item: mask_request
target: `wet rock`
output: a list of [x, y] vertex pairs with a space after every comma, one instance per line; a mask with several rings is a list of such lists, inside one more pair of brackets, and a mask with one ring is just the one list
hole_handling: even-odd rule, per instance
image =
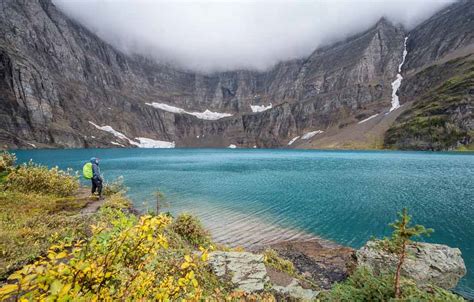
[[309, 278], [317, 284], [322, 289], [330, 289], [335, 282], [339, 282], [347, 278], [356, 266], [355, 258], [353, 249], [322, 240], [311, 240], [313, 241], [294, 242], [290, 241], [276, 244], [269, 247], [273, 249], [282, 257], [292, 262], [299, 273]]
[[[414, 243], [408, 246], [408, 255], [402, 268], [402, 275], [412, 279], [420, 286], [431, 284], [447, 289], [451, 289], [455, 287], [460, 279], [466, 274], [466, 268], [459, 249], [440, 244], [422, 243]], [[376, 241], [368, 241], [367, 244], [356, 252], [357, 262], [358, 265], [364, 265], [370, 267], [375, 273], [395, 271], [398, 260], [398, 256], [381, 249], [378, 245]]]

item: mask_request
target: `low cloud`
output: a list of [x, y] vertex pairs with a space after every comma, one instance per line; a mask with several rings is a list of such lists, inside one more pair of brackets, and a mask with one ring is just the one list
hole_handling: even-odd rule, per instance
[[125, 52], [139, 54], [151, 57], [158, 61], [176, 64], [184, 68], [207, 72], [246, 68], [263, 70], [270, 67], [280, 61], [307, 56], [318, 47], [331, 43], [367, 29], [383, 16], [387, 17], [390, 21], [410, 29], [426, 19], [442, 8], [454, 2], [453, 0], [339, 0], [312, 1], [278, 0], [233, 1], [229, 0], [186, 1], [178, 0], [157, 1], [145, 0], [52, 0], [60, 9], [90, 29], [103, 39]]

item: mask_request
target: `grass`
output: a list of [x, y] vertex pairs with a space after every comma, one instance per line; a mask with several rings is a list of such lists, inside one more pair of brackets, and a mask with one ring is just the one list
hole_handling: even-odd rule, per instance
[[58, 197], [47, 195], [7, 191], [0, 192], [0, 244], [0, 279], [4, 279], [9, 272], [20, 267], [26, 263], [30, 262], [45, 252], [53, 241], [80, 235], [85, 229], [85, 221], [74, 216], [78, 214], [81, 208], [85, 206], [89, 201], [85, 199], [77, 199], [73, 197]]
[[272, 267], [278, 271], [284, 272], [291, 276], [296, 277], [297, 277], [296, 269], [291, 261], [281, 258], [275, 250], [271, 249], [268, 249], [263, 252], [264, 258], [264, 263], [268, 266]]

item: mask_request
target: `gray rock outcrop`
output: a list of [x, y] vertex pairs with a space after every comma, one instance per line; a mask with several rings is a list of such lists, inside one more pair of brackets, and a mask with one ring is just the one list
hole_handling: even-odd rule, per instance
[[251, 293], [261, 292], [266, 288], [271, 289], [277, 294], [283, 296], [306, 301], [314, 299], [317, 296], [318, 292], [307, 288], [303, 288], [298, 280], [283, 273], [275, 271], [272, 268], [269, 275], [267, 272], [267, 268], [265, 267], [263, 255], [246, 252], [229, 252], [217, 251], [209, 254], [209, 262], [215, 274], [219, 277], [229, 281], [234, 285], [236, 289]]
[[231, 282], [235, 285], [237, 289], [248, 292], [256, 292], [261, 291], [265, 288], [265, 283], [269, 281], [263, 259], [263, 255], [261, 255], [245, 252], [219, 252], [213, 252], [209, 254], [209, 262], [215, 273], [218, 277], [229, 278]]
[[[438, 286], [445, 289], [451, 289], [455, 287], [460, 279], [466, 274], [466, 268], [459, 249], [440, 244], [422, 243], [417, 242], [409, 245], [407, 249], [408, 255], [402, 268], [402, 275], [412, 279], [420, 286], [431, 284]], [[397, 255], [388, 252], [380, 248], [376, 241], [370, 241], [356, 252], [357, 264], [370, 267], [375, 273], [386, 272], [395, 272], [398, 261]]]

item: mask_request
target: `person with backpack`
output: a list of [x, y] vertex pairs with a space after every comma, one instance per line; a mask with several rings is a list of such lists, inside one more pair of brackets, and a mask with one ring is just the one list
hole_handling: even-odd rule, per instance
[[99, 194], [99, 199], [102, 199], [102, 187], [103, 179], [100, 172], [99, 163], [99, 159], [94, 157], [92, 157], [89, 162], [84, 165], [83, 170], [83, 174], [86, 179], [91, 179], [92, 185], [91, 192], [93, 196], [97, 190], [98, 196]]

